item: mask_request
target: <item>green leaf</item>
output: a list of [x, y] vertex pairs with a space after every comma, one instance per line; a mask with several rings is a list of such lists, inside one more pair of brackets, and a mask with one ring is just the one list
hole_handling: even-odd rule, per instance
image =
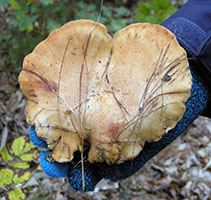
[[21, 8], [17, 1], [15, 0], [9, 0], [9, 3], [14, 10], [21, 10]]
[[33, 24], [32, 23], [28, 25], [26, 29], [28, 32], [32, 31], [33, 29]]
[[32, 4], [31, 7], [31, 13], [34, 14], [41, 12], [40, 11], [40, 9], [36, 4]]
[[30, 161], [34, 160], [35, 155], [33, 154], [24, 154], [20, 156], [20, 159], [24, 161]]
[[112, 18], [112, 14], [111, 10], [107, 7], [103, 7], [103, 16], [107, 17], [108, 18]]
[[110, 30], [115, 33], [116, 32], [123, 28], [126, 24], [127, 23], [127, 19], [120, 19], [116, 20], [113, 20], [109, 26], [108, 25], [109, 29]]
[[30, 165], [26, 162], [16, 162], [18, 163], [14, 163], [12, 166], [15, 168], [17, 168], [26, 169], [30, 167]]
[[[51, 13], [56, 13], [60, 14], [62, 22], [65, 23], [66, 21], [67, 15], [67, 11], [65, 5], [64, 4], [57, 7], [55, 7], [51, 9]], [[58, 19], [60, 19], [59, 17]]]
[[23, 148], [23, 153], [25, 153], [29, 151], [33, 148], [35, 148], [35, 146], [31, 143], [33, 142], [29, 142], [28, 144], [28, 141], [25, 145], [24, 150]]
[[20, 189], [15, 189], [9, 192], [8, 195], [9, 199], [12, 200], [21, 200], [25, 199], [25, 195], [21, 189], [19, 188]]
[[157, 0], [156, 4], [162, 9], [167, 9], [168, 7], [169, 5], [170, 7], [171, 0]]
[[9, 162], [12, 158], [9, 153], [7, 148], [6, 145], [5, 145], [1, 152], [2, 159], [6, 162]]
[[92, 4], [87, 4], [86, 11], [89, 12], [95, 12], [96, 10], [96, 5], [91, 3]]
[[43, 5], [47, 6], [54, 3], [54, 0], [40, 0], [40, 1]]
[[40, 15], [29, 16], [22, 13], [21, 13], [15, 12], [17, 13], [13, 13], [16, 18], [16, 19], [13, 20], [12, 23], [14, 26], [18, 27], [19, 31], [26, 31], [31, 32], [29, 31], [33, 30], [33, 24], [32, 24], [39, 16]]
[[19, 137], [13, 141], [11, 148], [13, 152], [16, 156], [19, 156], [23, 154], [23, 150], [25, 143], [25, 141], [24, 136], [20, 136], [22, 137]]
[[87, 7], [87, 4], [82, 1], [79, 1], [77, 4], [78, 7], [82, 9], [83, 9]]
[[108, 18], [102, 17], [101, 16], [99, 22], [103, 24], [109, 23], [108, 22]]
[[0, 38], [4, 39], [5, 40], [9, 40], [12, 36], [13, 35], [7, 34], [7, 35], [0, 33]]
[[12, 180], [14, 173], [13, 171], [7, 168], [3, 169], [0, 171], [0, 187], [4, 187], [4, 185], [7, 185], [12, 183]]
[[21, 8], [22, 9], [18, 12], [25, 13], [26, 13], [26, 14], [30, 12], [30, 3], [27, 3], [26, 0], [21, 0], [23, 1], [19, 1], [19, 5]]
[[61, 19], [64, 24], [67, 20], [67, 14], [65, 6], [61, 6], [60, 9], [59, 14], [60, 12]]
[[4, 7], [8, 6], [9, 0], [0, 0], [0, 5]]
[[170, 5], [171, 0], [150, 0], [146, 2], [142, 2], [138, 4], [138, 7], [135, 11], [134, 21], [143, 22], [149, 22], [153, 24], [158, 24], [165, 20], [168, 16], [172, 15], [177, 9], [176, 7]]
[[125, 14], [129, 12], [129, 10], [123, 6], [121, 6], [115, 9], [117, 16], [120, 16]]
[[14, 185], [16, 186], [24, 182], [25, 181], [29, 180], [31, 173], [29, 172], [25, 172], [22, 176], [18, 177], [18, 176], [16, 173], [13, 179]]
[[47, 27], [46, 27], [48, 31], [49, 32], [50, 32], [55, 29], [60, 27], [61, 25], [61, 24], [57, 22], [57, 21], [53, 19], [48, 17], [47, 20]]
[[39, 170], [42, 171], [43, 170], [41, 166], [39, 165], [36, 169], [38, 172]]

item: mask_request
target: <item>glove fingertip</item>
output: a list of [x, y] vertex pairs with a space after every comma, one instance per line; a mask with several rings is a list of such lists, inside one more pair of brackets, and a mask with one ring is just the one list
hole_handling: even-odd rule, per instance
[[97, 174], [93, 172], [96, 170], [94, 170], [87, 164], [84, 169], [84, 175], [85, 187], [83, 191], [82, 176], [82, 169], [79, 165], [78, 167], [73, 169], [70, 173], [68, 179], [70, 185], [74, 190], [78, 190], [86, 192], [91, 191], [93, 191], [96, 185], [102, 178], [96, 175]]
[[50, 162], [45, 159], [45, 155], [46, 156], [52, 152], [49, 151], [45, 151], [47, 152], [41, 152], [40, 154], [40, 158], [41, 166], [47, 175], [49, 175], [49, 176], [57, 178], [66, 177], [70, 168], [70, 163], [62, 163], [54, 162]]
[[35, 146], [42, 147], [43, 148], [47, 148], [47, 143], [39, 139], [32, 125], [30, 128], [30, 139]]

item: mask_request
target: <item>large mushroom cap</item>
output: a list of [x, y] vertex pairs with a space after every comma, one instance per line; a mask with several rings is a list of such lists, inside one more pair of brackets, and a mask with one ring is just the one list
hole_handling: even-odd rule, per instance
[[67, 162], [73, 159], [74, 152], [78, 150], [83, 151], [84, 140], [90, 143], [89, 158], [90, 163], [106, 161], [108, 164], [124, 162], [137, 156], [142, 149], [145, 142], [157, 141], [169, 130], [173, 128], [182, 117], [185, 111], [185, 103], [189, 96], [192, 83], [185, 50], [180, 47], [174, 35], [163, 26], [144, 23], [133, 24], [116, 33], [112, 39], [108, 33], [106, 27], [98, 23], [88, 20], [70, 21], [60, 28], [53, 31], [46, 40], [37, 45], [33, 52], [25, 57], [22, 71], [19, 77], [19, 81], [22, 90], [27, 99], [26, 114], [28, 123], [34, 126], [38, 137], [48, 142], [48, 148], [52, 150], [52, 158], [59, 162]]

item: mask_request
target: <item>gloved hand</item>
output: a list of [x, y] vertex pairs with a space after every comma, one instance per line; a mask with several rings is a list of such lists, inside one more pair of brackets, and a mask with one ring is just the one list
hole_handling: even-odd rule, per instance
[[[110, 179], [111, 181], [115, 181], [129, 177], [131, 175], [141, 168], [145, 163], [167, 146], [186, 130], [186, 129], [205, 109], [208, 103], [209, 98], [208, 89], [204, 82], [196, 72], [196, 68], [201, 66], [195, 65], [195, 62], [190, 60], [191, 68], [190, 67], [193, 78], [193, 83], [190, 97], [186, 103], [186, 111], [183, 117], [179, 122], [174, 129], [171, 130], [157, 142], [151, 143], [146, 143], [143, 149], [137, 157], [132, 161], [128, 161], [121, 164], [112, 165], [110, 166], [105, 163], [90, 164], [88, 161], [84, 161], [84, 168], [85, 190], [86, 191], [94, 190], [95, 185], [103, 178]], [[179, 42], [187, 51], [189, 57], [196, 59], [200, 52], [198, 52], [199, 46], [202, 50], [201, 41], [206, 39], [206, 33], [197, 25], [186, 18], [182, 18], [179, 16], [184, 16], [184, 12], [179, 10], [178, 12], [163, 23], [163, 25], [175, 33]], [[58, 177], [67, 177], [71, 186], [76, 190], [82, 190], [82, 170], [80, 160], [75, 160], [76, 165], [73, 163], [66, 163], [48, 162], [45, 158], [51, 151], [42, 152], [40, 154], [41, 165], [44, 170], [49, 176]], [[40, 140], [37, 136], [33, 128], [30, 129], [30, 138], [34, 144], [40, 147], [47, 147], [46, 143]], [[193, 12], [191, 6], [188, 9], [186, 4], [186, 9]], [[183, 11], [186, 13], [189, 11]], [[81, 156], [74, 156], [77, 157]]]
[[[174, 129], [170, 130], [162, 139], [157, 142], [151, 143], [146, 143], [143, 149], [139, 155], [132, 161], [128, 161], [121, 164], [112, 165], [110, 166], [105, 163], [90, 164], [87, 160], [84, 164], [85, 191], [90, 191], [94, 190], [95, 185], [103, 178], [110, 179], [111, 181], [115, 181], [129, 177], [131, 175], [141, 168], [146, 162], [168, 145], [178, 137], [193, 121], [205, 108], [208, 101], [208, 91], [206, 87], [200, 77], [192, 70], [191, 70], [193, 78], [193, 83], [191, 91], [191, 95], [186, 104], [186, 111], [183, 117]], [[71, 187], [77, 190], [83, 190], [82, 183], [82, 172], [81, 163], [77, 164], [75, 168], [73, 163], [66, 163], [48, 162], [45, 158], [51, 151], [42, 151], [40, 154], [40, 158], [41, 166], [46, 173], [50, 176], [55, 177], [67, 177], [69, 181]], [[43, 141], [41, 141], [37, 136], [32, 126], [30, 132], [30, 138], [34, 145], [36, 145], [39, 147], [47, 147], [47, 144]]]

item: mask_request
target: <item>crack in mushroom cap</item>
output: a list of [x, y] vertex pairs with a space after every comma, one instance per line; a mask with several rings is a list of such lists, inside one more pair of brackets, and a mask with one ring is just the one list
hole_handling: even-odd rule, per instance
[[184, 49], [180, 47], [173, 33], [161, 26], [144, 23], [139, 23], [130, 25], [116, 33], [112, 39], [104, 25], [88, 20], [79, 20], [70, 22], [51, 32], [47, 39], [40, 43], [24, 60], [23, 69], [19, 76], [19, 83], [24, 94], [27, 99], [26, 112], [27, 122], [35, 127], [36, 132], [39, 137], [47, 142], [48, 148], [52, 150], [52, 158], [59, 162], [67, 162], [72, 160], [75, 151], [83, 151], [83, 140], [90, 142], [89, 162], [101, 162], [105, 160], [108, 164], [119, 163], [132, 159], [137, 156], [142, 149], [145, 142], [152, 142], [157, 141], [169, 130], [173, 128], [182, 117], [185, 111], [185, 103], [190, 95], [190, 91], [192, 84], [186, 53]]

